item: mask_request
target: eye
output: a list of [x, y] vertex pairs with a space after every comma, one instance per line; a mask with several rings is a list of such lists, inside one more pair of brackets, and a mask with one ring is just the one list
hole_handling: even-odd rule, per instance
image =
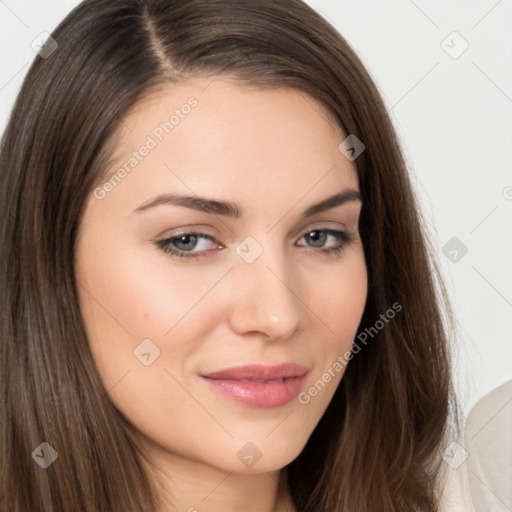
[[[197, 232], [190, 232], [167, 238], [156, 242], [156, 244], [163, 252], [179, 259], [186, 260], [197, 259], [207, 255], [211, 250], [218, 250], [224, 247], [220, 243], [212, 237], [206, 234]], [[341, 252], [348, 244], [354, 240], [355, 235], [349, 233], [344, 231], [325, 228], [319, 228], [306, 232], [299, 240], [304, 240], [306, 244], [297, 242], [298, 247], [306, 247], [324, 255], [335, 255]]]
[[220, 244], [210, 236], [203, 233], [185, 233], [180, 235], [161, 240], [156, 243], [158, 247], [166, 253], [179, 258], [186, 259], [198, 258], [204, 254], [208, 249], [216, 249], [220, 248]]
[[[345, 231], [323, 228], [317, 228], [319, 229], [310, 230], [298, 240], [306, 240], [306, 246], [316, 249], [320, 249], [320, 252], [331, 254], [335, 254], [341, 252], [345, 247], [348, 244], [354, 240], [355, 236]], [[297, 244], [300, 246], [304, 246], [304, 244]]]

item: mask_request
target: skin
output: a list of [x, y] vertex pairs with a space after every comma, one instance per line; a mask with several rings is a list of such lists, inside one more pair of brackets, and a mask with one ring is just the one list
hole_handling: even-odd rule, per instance
[[[80, 293], [80, 304], [92, 351], [102, 380], [115, 405], [137, 429], [137, 441], [154, 464], [162, 484], [163, 510], [271, 512], [293, 510], [281, 469], [298, 456], [324, 412], [342, 377], [342, 370], [305, 406], [296, 399], [280, 407], [264, 408], [249, 406], [217, 393], [198, 374], [252, 363], [273, 364], [291, 361], [309, 368], [305, 391], [352, 346], [367, 298], [367, 271], [357, 226], [362, 202], [354, 200], [303, 219], [302, 214], [309, 207], [344, 189], [359, 190], [356, 168], [337, 148], [346, 136], [311, 97], [295, 90], [272, 90], [238, 85], [224, 77], [212, 81], [197, 78], [178, 85], [167, 85], [148, 95], [123, 119], [116, 143], [116, 158], [105, 174], [111, 176], [172, 112], [194, 95], [198, 103], [127, 176], [102, 198], [88, 197], [77, 243], [76, 272]], [[174, 205], [163, 205], [136, 212], [137, 207], [168, 191], [236, 203], [244, 214], [237, 219]], [[193, 231], [213, 237], [189, 246], [200, 258], [183, 260], [164, 252], [155, 242]], [[326, 251], [341, 244], [333, 235], [313, 243], [310, 233], [319, 228], [346, 231], [354, 236], [337, 255]], [[161, 355], [146, 367], [133, 354], [143, 339], [151, 339]], [[249, 264], [235, 248], [250, 235], [264, 251]], [[262, 458], [252, 467], [246, 467], [236, 455], [247, 442], [254, 444]], [[258, 246], [248, 246], [252, 256]]]

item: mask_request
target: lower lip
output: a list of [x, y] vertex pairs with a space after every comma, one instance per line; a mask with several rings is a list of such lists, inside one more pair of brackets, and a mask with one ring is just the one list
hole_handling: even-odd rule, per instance
[[300, 392], [305, 382], [307, 374], [301, 376], [286, 378], [279, 382], [274, 382], [270, 381], [262, 382], [215, 379], [203, 377], [215, 390], [232, 399], [253, 407], [268, 408], [281, 406], [293, 400]]

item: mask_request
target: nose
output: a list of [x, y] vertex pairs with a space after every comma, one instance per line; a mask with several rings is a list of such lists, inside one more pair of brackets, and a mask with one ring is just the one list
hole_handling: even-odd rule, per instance
[[267, 339], [280, 340], [288, 338], [299, 328], [301, 321], [301, 305], [300, 290], [295, 289], [292, 280], [293, 270], [283, 254], [272, 254], [269, 250], [265, 250], [253, 263], [249, 263], [238, 257], [234, 268], [231, 273], [231, 309], [229, 319], [231, 327], [236, 334], [245, 335], [249, 334], [259, 335]]

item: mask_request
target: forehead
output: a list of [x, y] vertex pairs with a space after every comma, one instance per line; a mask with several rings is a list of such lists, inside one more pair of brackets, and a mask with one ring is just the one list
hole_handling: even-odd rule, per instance
[[346, 186], [358, 189], [356, 167], [337, 149], [345, 135], [323, 106], [307, 94], [290, 88], [272, 89], [241, 85], [222, 78], [212, 79], [197, 79], [179, 84], [165, 84], [144, 97], [122, 119], [114, 142], [115, 158], [106, 175], [111, 176], [124, 167], [122, 189], [127, 192], [161, 193], [164, 186], [184, 192], [211, 195], [219, 189], [239, 202], [245, 199], [251, 201], [261, 194], [270, 200], [275, 191], [297, 195], [315, 189], [323, 190]]

